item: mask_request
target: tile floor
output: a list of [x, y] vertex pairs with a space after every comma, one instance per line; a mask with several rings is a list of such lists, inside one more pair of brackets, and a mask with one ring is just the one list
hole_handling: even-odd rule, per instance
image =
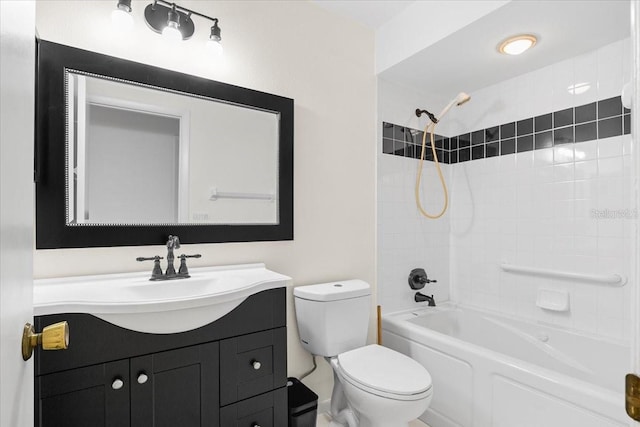
[[[320, 414], [318, 417], [316, 427], [328, 427], [329, 425], [330, 419], [327, 414]], [[414, 420], [416, 421], [412, 421], [409, 425], [411, 427], [429, 427], [428, 425], [418, 420]]]

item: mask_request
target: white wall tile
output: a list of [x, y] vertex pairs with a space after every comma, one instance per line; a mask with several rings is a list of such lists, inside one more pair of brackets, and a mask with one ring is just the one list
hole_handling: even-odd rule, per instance
[[575, 156], [575, 150], [574, 152], [575, 147], [572, 145], [567, 144], [563, 145], [557, 146], [553, 148], [554, 152], [554, 164], [569, 163], [574, 162]]
[[576, 161], [574, 167], [574, 176], [576, 180], [591, 179], [597, 177], [598, 171], [598, 162], [594, 160], [587, 161]]
[[579, 56], [574, 59], [574, 85], [589, 85], [589, 89], [584, 92], [579, 94], [577, 93], [574, 94], [574, 106], [584, 105], [596, 101], [598, 98], [598, 88], [597, 69], [598, 59], [597, 52], [593, 51]]
[[597, 54], [598, 91], [598, 99], [604, 99], [621, 95], [623, 84], [623, 58], [624, 46], [623, 41], [610, 44], [598, 49]]
[[534, 167], [539, 168], [549, 166], [553, 164], [554, 151], [553, 148], [544, 149], [536, 150], [533, 153], [534, 158], [533, 161]]
[[573, 181], [574, 179], [574, 163], [570, 162], [571, 163], [563, 163], [554, 165], [553, 169], [554, 173], [554, 182], [558, 182]]
[[552, 102], [553, 106], [553, 111], [557, 111], [572, 107], [574, 106], [574, 94], [568, 89], [575, 83], [574, 66], [574, 62], [572, 58], [552, 65], [553, 78], [552, 82], [553, 88]]
[[592, 141], [588, 141], [576, 144], [574, 144], [575, 161], [584, 161], [597, 159], [598, 151], [598, 143], [596, 139]]
[[598, 158], [615, 157], [623, 155], [623, 142], [625, 138], [621, 136], [622, 137], [615, 137], [602, 139], [598, 140], [597, 144], [598, 148]]

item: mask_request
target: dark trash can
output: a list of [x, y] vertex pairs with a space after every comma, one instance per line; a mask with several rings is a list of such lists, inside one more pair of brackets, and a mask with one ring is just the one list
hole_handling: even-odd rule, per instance
[[289, 422], [288, 427], [315, 427], [317, 418], [317, 407], [318, 395], [307, 387], [296, 378], [290, 377], [287, 382], [288, 396]]

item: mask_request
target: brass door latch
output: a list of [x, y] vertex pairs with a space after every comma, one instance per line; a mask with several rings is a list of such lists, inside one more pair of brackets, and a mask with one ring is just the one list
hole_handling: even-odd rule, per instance
[[637, 421], [640, 421], [640, 377], [634, 374], [627, 374], [625, 384], [625, 406], [628, 416]]
[[34, 327], [30, 324], [26, 323], [23, 330], [22, 341], [22, 356], [26, 362], [32, 355], [34, 348], [41, 344], [43, 350], [63, 350], [68, 348], [69, 342], [69, 329], [67, 321], [64, 321], [45, 327], [41, 333], [35, 333]]

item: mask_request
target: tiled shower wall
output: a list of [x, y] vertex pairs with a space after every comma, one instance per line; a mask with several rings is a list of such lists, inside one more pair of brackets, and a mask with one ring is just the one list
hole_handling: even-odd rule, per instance
[[[501, 263], [571, 272], [603, 275], [615, 273], [628, 277], [631, 272], [630, 250], [633, 212], [631, 198], [631, 137], [624, 134], [624, 118], [618, 101], [623, 83], [630, 80], [630, 40], [625, 40], [475, 92], [469, 109], [458, 108], [452, 115], [454, 133], [463, 133], [532, 117], [547, 117], [548, 113], [574, 110], [575, 121], [560, 126], [570, 138], [557, 140], [552, 132], [550, 142], [537, 147], [537, 134], [533, 134], [534, 151], [523, 151], [517, 148], [515, 153], [453, 165], [450, 178], [452, 197], [450, 246], [451, 290], [453, 300], [523, 317], [540, 320], [613, 339], [629, 339], [631, 284], [619, 287], [506, 273], [499, 268]], [[536, 307], [537, 292], [541, 289], [561, 289], [569, 292], [571, 309], [567, 312], [553, 312]], [[597, 100], [592, 117], [577, 124], [579, 115]], [[568, 88], [588, 83], [591, 87], [584, 93], [571, 93]], [[505, 105], [504, 111], [493, 111], [486, 106]], [[583, 123], [589, 123], [590, 132], [583, 138]]]
[[[626, 136], [605, 139], [470, 162], [454, 168], [451, 183], [453, 196], [451, 216], [451, 244], [452, 300], [526, 317], [546, 321], [612, 338], [628, 338], [630, 284], [620, 287], [551, 279], [506, 273], [499, 268], [501, 263], [571, 272], [603, 275], [613, 273], [628, 277], [630, 273], [629, 251], [632, 220], [638, 214], [630, 210], [630, 137]], [[570, 313], [559, 313], [538, 309], [535, 304], [538, 289], [562, 289], [570, 292]]]
[[[382, 307], [383, 312], [391, 312], [417, 306], [413, 299], [415, 292], [408, 285], [408, 274], [414, 268], [424, 268], [431, 279], [439, 281], [425, 287], [422, 292], [429, 295], [433, 294], [437, 302], [449, 299], [449, 213], [439, 220], [425, 220], [417, 211], [414, 192], [418, 160], [414, 159], [417, 145], [409, 144], [413, 157], [396, 156], [382, 153], [383, 128], [380, 124], [377, 174], [378, 187], [377, 208], [378, 235], [377, 244], [377, 260], [378, 302]], [[397, 130], [399, 140], [405, 138], [399, 128], [423, 129], [427, 122], [426, 118], [418, 118], [414, 113], [416, 108], [426, 108], [430, 105], [446, 105], [447, 100], [421, 94], [412, 89], [397, 86], [379, 79], [378, 94], [380, 101], [378, 115], [384, 122], [399, 124], [398, 129], [387, 128], [386, 132]], [[438, 212], [442, 207], [442, 191], [438, 183], [433, 163], [429, 161], [429, 167], [425, 167], [421, 186], [424, 205], [428, 212]], [[443, 163], [442, 169], [446, 178], [449, 174], [449, 165]], [[404, 150], [405, 143], [398, 140], [397, 150]], [[438, 127], [439, 132], [446, 133], [446, 123]]]
[[[472, 101], [451, 111], [439, 127], [439, 132], [454, 139], [442, 139], [442, 150], [460, 154], [460, 136], [469, 135], [469, 153], [456, 163], [452, 153], [443, 168], [450, 188], [451, 206], [444, 218], [434, 221], [420, 218], [413, 200], [416, 163], [410, 152], [402, 158], [397, 150], [388, 155], [390, 145], [382, 143], [378, 152], [378, 272], [379, 300], [387, 310], [415, 307], [404, 273], [417, 261], [447, 280], [425, 291], [443, 299], [448, 299], [447, 286], [453, 300], [522, 317], [546, 321], [612, 339], [628, 339], [630, 283], [622, 288], [504, 273], [499, 266], [503, 263], [581, 273], [630, 275], [629, 251], [633, 212], [630, 189], [631, 139], [625, 126], [629, 111], [617, 111], [623, 82], [630, 81], [630, 41], [623, 40], [590, 52], [471, 93]], [[394, 107], [412, 111], [420, 105], [418, 99], [412, 99], [401, 106], [396, 93], [383, 83], [379, 93], [380, 105], [392, 99], [391, 105], [381, 108], [380, 120], [421, 130], [423, 125], [392, 114]], [[538, 289], [561, 289], [570, 292], [570, 311], [554, 313], [535, 306]], [[422, 182], [432, 211], [439, 207], [439, 191], [433, 163], [427, 162]], [[518, 131], [518, 122], [531, 118], [532, 130], [527, 133]], [[570, 86], [585, 87], [590, 86], [585, 92], [569, 91]], [[514, 138], [509, 137], [510, 127], [501, 128], [514, 122]], [[594, 116], [584, 120], [582, 114], [593, 109]], [[474, 156], [474, 131], [476, 140], [483, 139], [476, 147]], [[536, 130], [536, 119], [545, 129]], [[445, 264], [449, 273], [441, 272]]]

